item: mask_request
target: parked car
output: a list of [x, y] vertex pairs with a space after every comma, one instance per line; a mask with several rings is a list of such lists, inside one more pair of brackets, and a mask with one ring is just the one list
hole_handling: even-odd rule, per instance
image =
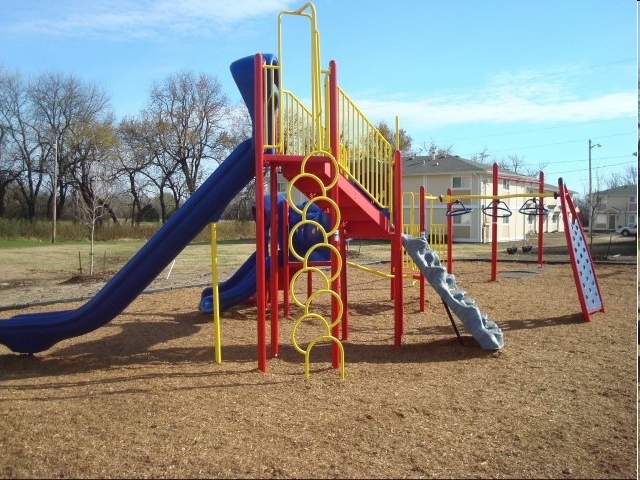
[[626, 226], [618, 227], [615, 231], [625, 237], [632, 235], [637, 237], [637, 224], [633, 224], [635, 225], [630, 225]]

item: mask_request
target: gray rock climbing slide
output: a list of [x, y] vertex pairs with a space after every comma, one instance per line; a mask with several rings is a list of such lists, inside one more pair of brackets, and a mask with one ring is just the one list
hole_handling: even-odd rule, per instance
[[504, 346], [503, 333], [496, 323], [489, 319], [486, 315], [481, 313], [474, 300], [466, 296], [466, 292], [457, 287], [454, 274], [447, 273], [436, 253], [430, 248], [425, 236], [415, 237], [403, 234], [402, 239], [404, 247], [416, 264], [429, 283], [435, 290], [445, 303], [456, 315], [482, 348], [488, 350], [497, 350]]

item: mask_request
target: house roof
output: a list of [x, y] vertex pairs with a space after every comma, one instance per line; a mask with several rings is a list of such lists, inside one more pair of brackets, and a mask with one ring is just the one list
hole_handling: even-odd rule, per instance
[[637, 194], [637, 185], [623, 185], [625, 186], [620, 186], [605, 190], [597, 192], [597, 194], [604, 196], [604, 195], [609, 196], [627, 196], [633, 194]]
[[[493, 172], [493, 165], [474, 161], [460, 157], [456, 155], [420, 156], [411, 156], [403, 157], [403, 176], [447, 175], [464, 174], [480, 174], [492, 176]], [[505, 176], [526, 181], [532, 181], [531, 177], [513, 172], [507, 169], [499, 168], [499, 174]], [[557, 191], [558, 186], [552, 184], [544, 183], [544, 191]], [[575, 193], [571, 189], [570, 192]]]
[[609, 207], [600, 212], [599, 210], [599, 213], [610, 214], [617, 214], [621, 213], [621, 210], [617, 208], [613, 207]]
[[403, 169], [403, 175], [407, 176], [414, 175], [452, 174], [459, 173], [480, 173], [492, 175], [492, 165], [473, 161], [456, 156], [448, 155], [433, 156], [411, 156], [404, 158]]

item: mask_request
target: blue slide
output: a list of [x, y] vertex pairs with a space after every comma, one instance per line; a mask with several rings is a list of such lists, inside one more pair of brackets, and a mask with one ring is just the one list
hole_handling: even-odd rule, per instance
[[[251, 255], [232, 276], [218, 284], [219, 305], [219, 311], [222, 312], [249, 299], [257, 290], [257, 276], [256, 251]], [[201, 293], [201, 297], [198, 307], [200, 311], [207, 314], [212, 314], [214, 306], [213, 287], [205, 287]], [[265, 195], [265, 234], [267, 246], [269, 243], [270, 213], [270, 199], [269, 195]], [[278, 194], [278, 210], [281, 219], [283, 215], [282, 203], [286, 202], [286, 198], [283, 194]], [[266, 275], [268, 276], [270, 272], [270, 258], [267, 254], [266, 261]], [[279, 231], [279, 241], [281, 245], [283, 232]], [[256, 214], [254, 205], [253, 214], [255, 219]]]
[[229, 203], [254, 177], [254, 150], [250, 140], [244, 140], [191, 197], [187, 202], [172, 215], [166, 223], [97, 294], [84, 305], [75, 310], [19, 315], [0, 322], [0, 342], [16, 353], [34, 353], [46, 350], [61, 340], [85, 334], [105, 324], [120, 314], [209, 223], [218, 221]]
[[[247, 300], [256, 293], [257, 281], [256, 253], [254, 252], [234, 274], [226, 280], [218, 284], [219, 308], [220, 313]], [[312, 224], [303, 224], [293, 230], [293, 236], [292, 240], [294, 249], [301, 256], [306, 254], [310, 248], [324, 241], [321, 231]], [[312, 204], [307, 209], [305, 219], [319, 223], [325, 231], [330, 230], [331, 218], [327, 213], [316, 205]], [[214, 308], [213, 287], [206, 287], [202, 292], [198, 307], [201, 312], [211, 314]], [[313, 250], [309, 258], [313, 261], [328, 261], [330, 257], [330, 250], [322, 247]], [[265, 232], [268, 241], [270, 222], [270, 203], [268, 194], [265, 198]], [[292, 228], [302, 220], [301, 214], [294, 209], [289, 214], [289, 227]], [[283, 194], [278, 194], [277, 206], [279, 219], [284, 217], [283, 204], [288, 201]], [[285, 237], [281, 223], [279, 224], [278, 237], [278, 244], [282, 247]], [[270, 268], [271, 256], [266, 256], [266, 275], [270, 275]], [[282, 250], [278, 250], [279, 265], [282, 265]], [[297, 209], [301, 211], [305, 208], [306, 202], [297, 205]]]
[[[75, 310], [17, 315], [9, 319], [0, 321], [0, 343], [19, 353], [34, 353], [44, 351], [60, 341], [88, 333], [106, 324], [122, 312], [209, 223], [218, 221], [231, 200], [254, 179], [255, 159], [253, 140], [247, 139], [238, 146], [204, 183], [169, 219], [165, 224], [95, 296], [82, 306]], [[231, 73], [246, 105], [254, 126], [254, 90], [253, 86], [254, 56], [248, 56], [233, 62], [230, 67]], [[278, 63], [274, 55], [265, 54], [262, 61], [269, 64]]]
[[[257, 289], [257, 276], [256, 253], [255, 251], [233, 275], [226, 280], [219, 283], [218, 288], [219, 301], [220, 305], [219, 310], [221, 312], [226, 310], [245, 301], [255, 294]], [[213, 313], [213, 287], [206, 287], [201, 294], [201, 299], [198, 307], [201, 312], [209, 314]], [[266, 275], [268, 276], [270, 272], [270, 257], [266, 257]]]

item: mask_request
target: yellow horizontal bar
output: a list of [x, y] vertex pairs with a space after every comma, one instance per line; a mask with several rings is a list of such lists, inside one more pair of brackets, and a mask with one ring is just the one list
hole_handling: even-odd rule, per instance
[[394, 278], [394, 274], [390, 274], [386, 273], [366, 267], [362, 265], [347, 261], [346, 263], [350, 266], [376, 275], [381, 276], [385, 278]]
[[455, 195], [442, 195], [437, 198], [442, 202], [447, 203], [462, 199], [483, 199], [500, 200], [508, 198], [531, 198], [552, 197], [557, 196], [557, 193], [552, 192], [548, 193], [535, 193], [522, 193], [516, 194], [496, 195], [497, 196], [489, 195], [479, 195], [475, 194]]

